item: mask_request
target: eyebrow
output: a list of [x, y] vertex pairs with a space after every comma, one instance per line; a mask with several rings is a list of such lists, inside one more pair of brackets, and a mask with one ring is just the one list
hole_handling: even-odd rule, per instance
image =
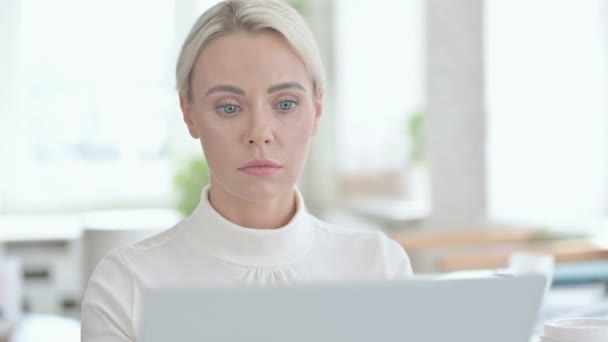
[[234, 86], [228, 85], [217, 85], [208, 90], [205, 96], [207, 96], [213, 93], [220, 92], [229, 92], [234, 93], [238, 95], [245, 95], [245, 91], [240, 88]]
[[[238, 87], [230, 85], [221, 84], [211, 88], [206, 92], [205, 97], [213, 93], [222, 92], [228, 92], [233, 93], [239, 95], [245, 95], [245, 91]], [[296, 82], [283, 82], [269, 87], [267, 91], [269, 94], [272, 93], [287, 89], [298, 89], [306, 92], [306, 90], [300, 83]]]
[[269, 87], [267, 91], [269, 93], [271, 93], [279, 91], [286, 89], [298, 89], [303, 91], [306, 92], [306, 90], [300, 83], [296, 82], [283, 82], [285, 83], [280, 83], [276, 85]]

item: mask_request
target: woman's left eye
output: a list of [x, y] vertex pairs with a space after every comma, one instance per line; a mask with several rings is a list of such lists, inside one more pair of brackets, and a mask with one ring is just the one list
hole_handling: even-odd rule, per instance
[[296, 101], [290, 100], [285, 100], [287, 101], [283, 101], [279, 102], [278, 107], [279, 110], [284, 111], [289, 111], [293, 109], [293, 107], [297, 105]]

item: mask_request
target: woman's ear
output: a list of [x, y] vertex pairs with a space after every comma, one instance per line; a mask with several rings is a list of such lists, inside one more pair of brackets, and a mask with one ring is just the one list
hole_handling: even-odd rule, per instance
[[323, 105], [323, 91], [319, 90], [317, 94], [313, 95], [314, 116], [313, 127], [311, 136], [313, 136], [317, 133], [320, 121], [322, 115]]
[[194, 122], [192, 106], [191, 101], [184, 96], [180, 93], [179, 96], [180, 107], [182, 111], [183, 115], [183, 119], [187, 126], [190, 134], [194, 139], [200, 139], [200, 133]]

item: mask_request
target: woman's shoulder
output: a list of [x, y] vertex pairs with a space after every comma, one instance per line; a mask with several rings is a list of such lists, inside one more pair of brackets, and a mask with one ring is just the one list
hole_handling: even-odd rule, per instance
[[159, 232], [135, 243], [126, 244], [113, 248], [106, 253], [95, 268], [92, 278], [99, 277], [115, 276], [119, 274], [130, 277], [134, 268], [139, 269], [146, 265], [152, 264], [149, 262], [141, 262], [147, 260], [162, 263], [162, 261], [171, 259], [171, 251], [180, 249], [176, 244], [184, 244], [179, 241], [184, 240], [181, 236], [183, 220], [174, 226]]
[[385, 233], [382, 230], [374, 228], [366, 228], [346, 226], [327, 222], [314, 217], [318, 233], [329, 237], [333, 237], [351, 239], [359, 239], [380, 242], [385, 242], [386, 239], [389, 239]]
[[129, 245], [128, 247], [133, 250], [138, 251], [142, 251], [149, 250], [161, 247], [166, 244], [176, 240], [182, 232], [183, 228], [185, 224], [185, 220], [182, 220], [172, 227], [169, 228], [133, 244]]
[[379, 229], [366, 229], [350, 227], [329, 223], [316, 219], [317, 231], [317, 243], [339, 253], [356, 255], [355, 260], [361, 258], [360, 262], [365, 261], [382, 267], [386, 276], [391, 277], [412, 274], [411, 264], [408, 255], [402, 246]]
[[392, 239], [383, 231], [379, 229], [350, 227], [342, 225], [333, 224], [316, 219], [317, 227], [317, 233], [320, 239], [324, 239], [346, 243], [351, 246], [358, 248], [364, 248], [375, 251], [389, 251], [386, 253], [400, 257], [407, 257], [404, 249], [399, 243]]

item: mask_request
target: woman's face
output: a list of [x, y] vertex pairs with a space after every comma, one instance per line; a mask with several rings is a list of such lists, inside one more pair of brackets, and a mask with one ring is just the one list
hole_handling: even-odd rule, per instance
[[218, 186], [232, 195], [248, 201], [262, 201], [271, 199], [292, 189], [304, 166], [311, 138], [316, 133], [321, 113], [321, 95], [315, 96], [312, 81], [303, 62], [280, 34], [271, 32], [253, 33], [237, 32], [215, 38], [203, 49], [195, 64], [192, 80], [192, 98], [188, 101], [180, 96], [184, 119], [193, 138], [200, 139], [209, 166], [212, 187]]

